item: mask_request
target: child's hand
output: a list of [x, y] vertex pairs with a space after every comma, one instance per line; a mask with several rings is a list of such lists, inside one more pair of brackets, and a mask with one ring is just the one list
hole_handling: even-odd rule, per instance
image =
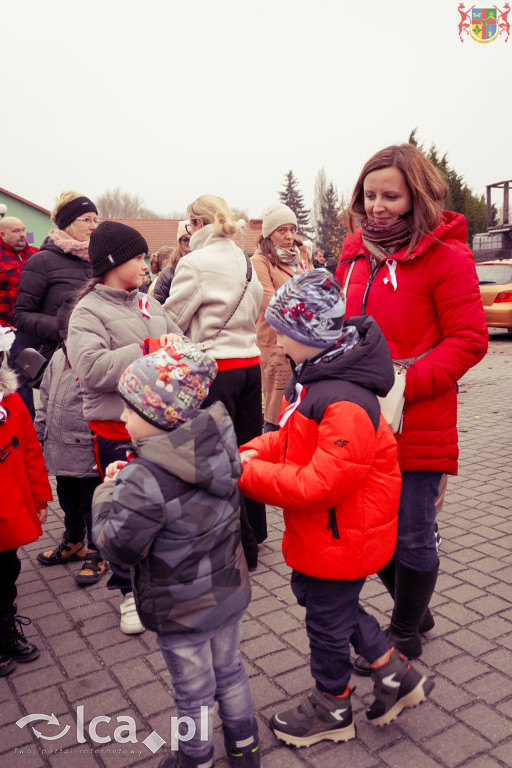
[[42, 525], [46, 522], [47, 518], [47, 506], [45, 506], [45, 507], [37, 511], [38, 516], [41, 524]]
[[183, 337], [175, 333], [169, 333], [161, 335], [160, 340], [161, 346], [164, 347], [169, 343], [182, 341]]
[[253, 449], [247, 449], [249, 450], [245, 450], [240, 454], [240, 458], [243, 465], [247, 463], [253, 459], [259, 457], [259, 454], [257, 450]]
[[108, 465], [105, 472], [105, 481], [111, 481], [115, 480], [119, 472], [128, 462], [120, 460], [117, 460]]

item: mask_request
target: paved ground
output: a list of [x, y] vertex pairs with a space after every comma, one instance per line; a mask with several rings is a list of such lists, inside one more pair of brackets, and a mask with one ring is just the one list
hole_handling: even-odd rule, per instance
[[[406, 713], [385, 730], [368, 726], [363, 710], [371, 699], [371, 682], [354, 676], [357, 690], [353, 697], [358, 739], [343, 745], [320, 744], [308, 749], [297, 750], [280, 746], [267, 727], [268, 716], [309, 688], [308, 647], [303, 625], [303, 611], [294, 604], [280, 550], [282, 520], [278, 510], [269, 509], [270, 537], [261, 550], [260, 565], [253, 576], [253, 597], [246, 617], [243, 648], [259, 719], [264, 768], [311, 768], [444, 767], [489, 768], [512, 765], [512, 546], [510, 436], [512, 432], [512, 337], [496, 332], [485, 360], [465, 377], [460, 388], [461, 475], [450, 479], [445, 509], [440, 522], [442, 537], [442, 571], [432, 605], [437, 627], [431, 632], [419, 666], [437, 681], [430, 702]], [[18, 611], [34, 620], [27, 633], [41, 648], [41, 657], [32, 664], [19, 665], [10, 676], [0, 679], [0, 766], [59, 767], [156, 768], [165, 748], [153, 754], [143, 742], [153, 730], [168, 741], [170, 715], [176, 714], [172, 704], [170, 680], [151, 632], [129, 638], [118, 630], [120, 598], [107, 591], [103, 583], [80, 590], [72, 577], [78, 566], [44, 568], [35, 561], [37, 552], [61, 539], [62, 513], [54, 503], [43, 540], [24, 548], [19, 588]], [[363, 598], [384, 625], [392, 603], [375, 577], [366, 583]], [[136, 724], [136, 742], [119, 743], [114, 740], [116, 729], [125, 726], [119, 737], [129, 734], [122, 717], [131, 716]], [[55, 725], [40, 719], [19, 729], [15, 721], [28, 714], [52, 715], [59, 719]], [[77, 713], [83, 712], [85, 742], [77, 738]], [[100, 716], [111, 717], [98, 722], [96, 737], [89, 731], [92, 718]], [[217, 727], [216, 752], [222, 764], [223, 746]], [[32, 724], [44, 737], [33, 735]], [[63, 736], [57, 737], [67, 725], [71, 726]]]

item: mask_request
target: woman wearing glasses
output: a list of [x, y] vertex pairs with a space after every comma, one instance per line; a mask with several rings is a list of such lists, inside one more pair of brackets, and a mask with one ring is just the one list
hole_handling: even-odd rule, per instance
[[75, 295], [92, 276], [88, 252], [89, 238], [99, 222], [96, 205], [89, 199], [72, 190], [61, 193], [51, 214], [51, 218], [55, 225], [43, 243], [40, 250], [27, 261], [22, 272], [13, 321], [18, 330], [25, 334], [25, 347], [35, 346], [45, 357], [50, 358], [60, 341], [56, 318], [57, 312], [68, 296]]
[[[188, 206], [191, 253], [181, 258], [177, 266], [170, 293], [163, 307], [185, 335], [217, 361], [219, 371], [204, 402], [204, 407], [218, 400], [224, 404], [233, 421], [239, 445], [260, 434], [262, 427], [261, 378], [259, 351], [256, 339], [256, 320], [264, 291], [245, 253], [233, 242], [238, 226], [224, 199], [211, 195], [203, 195]], [[262, 542], [267, 536], [265, 508], [261, 502], [246, 499], [242, 512], [242, 541], [249, 568], [253, 570], [257, 566], [258, 551], [257, 542]]]
[[177, 246], [168, 257], [168, 264], [163, 268], [154, 284], [153, 296], [163, 305], [169, 296], [170, 289], [177, 265], [182, 256], [187, 255], [190, 251], [190, 222], [186, 220], [179, 223], [177, 234]]

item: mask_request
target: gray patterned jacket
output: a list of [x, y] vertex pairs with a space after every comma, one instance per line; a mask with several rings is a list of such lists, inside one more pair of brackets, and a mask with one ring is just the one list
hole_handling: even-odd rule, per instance
[[96, 489], [93, 504], [93, 537], [104, 557], [116, 563], [130, 566], [137, 610], [144, 626], [160, 634], [197, 632], [217, 628], [242, 615], [250, 600], [250, 588], [247, 567], [240, 540], [239, 501], [238, 481], [241, 467], [233, 425], [223, 403], [217, 402], [171, 432], [139, 440], [136, 444], [138, 456], [120, 471], [115, 481], [107, 481]]

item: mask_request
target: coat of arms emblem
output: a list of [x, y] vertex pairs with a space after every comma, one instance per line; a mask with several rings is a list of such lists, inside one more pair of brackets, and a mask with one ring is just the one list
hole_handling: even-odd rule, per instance
[[463, 3], [459, 4], [458, 8], [461, 18], [458, 26], [460, 39], [463, 43], [463, 34], [467, 35], [477, 42], [482, 43], [494, 42], [501, 34], [506, 36], [504, 42], [508, 42], [510, 31], [510, 24], [508, 21], [508, 15], [511, 7], [508, 2], [504, 4], [503, 10], [495, 6], [487, 8], [479, 8], [472, 6], [466, 10]]

